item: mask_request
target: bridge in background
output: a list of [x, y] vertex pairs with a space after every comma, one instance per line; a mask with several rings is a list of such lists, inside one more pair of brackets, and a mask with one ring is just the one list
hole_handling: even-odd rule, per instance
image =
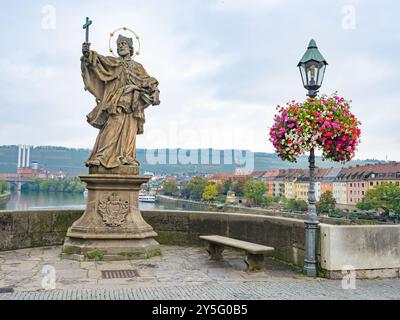
[[7, 181], [9, 184], [17, 186], [16, 187], [17, 191], [21, 191], [23, 184], [30, 182], [32, 182], [34, 177], [29, 177], [16, 173], [15, 174], [11, 173], [0, 173], [0, 180], [5, 181]]

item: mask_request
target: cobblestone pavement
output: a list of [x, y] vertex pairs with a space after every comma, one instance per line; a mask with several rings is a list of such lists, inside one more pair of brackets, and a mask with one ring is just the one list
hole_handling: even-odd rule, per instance
[[[321, 279], [312, 279], [304, 277], [299, 272], [277, 262], [267, 259], [264, 270], [257, 273], [245, 273], [243, 258], [238, 252], [228, 251], [221, 262], [209, 261], [203, 248], [162, 246], [162, 257], [156, 257], [146, 260], [81, 262], [62, 259], [58, 256], [62, 247], [33, 248], [0, 253], [0, 288], [14, 288], [14, 293], [0, 293], [0, 300], [17, 299], [100, 299], [104, 300], [125, 299], [151, 300], [156, 299], [193, 299], [197, 300], [208, 299], [237, 299], [241, 300], [260, 299], [400, 299], [400, 279], [374, 280], [356, 280], [356, 289], [342, 289], [342, 281]], [[102, 270], [136, 270], [137, 276], [126, 279], [102, 279]], [[50, 269], [56, 272], [56, 290], [44, 290], [42, 284], [49, 275], [44, 272]]]

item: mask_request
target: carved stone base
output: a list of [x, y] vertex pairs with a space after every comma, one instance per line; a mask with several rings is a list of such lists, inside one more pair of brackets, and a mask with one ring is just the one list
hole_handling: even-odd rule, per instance
[[[86, 209], [83, 215], [68, 229], [67, 236], [63, 249], [63, 253], [85, 254], [90, 251], [102, 251], [103, 255], [113, 255], [125, 252], [134, 252], [138, 248], [145, 250], [149, 249], [153, 250], [158, 244], [153, 238], [158, 235], [153, 229], [143, 218], [140, 212], [138, 204], [138, 195], [141, 185], [149, 180], [149, 177], [130, 175], [104, 173], [106, 174], [92, 174], [80, 176], [81, 180], [87, 183], [88, 195]], [[132, 241], [143, 239], [149, 240], [138, 242]], [[116, 241], [114, 240], [133, 240], [131, 241]], [[129, 246], [132, 246], [132, 250], [129, 250]]]
[[62, 257], [63, 258], [81, 261], [99, 260], [106, 261], [124, 260], [145, 259], [161, 255], [160, 247], [157, 241], [151, 238], [138, 240], [97, 240], [72, 238], [66, 237], [63, 248]]

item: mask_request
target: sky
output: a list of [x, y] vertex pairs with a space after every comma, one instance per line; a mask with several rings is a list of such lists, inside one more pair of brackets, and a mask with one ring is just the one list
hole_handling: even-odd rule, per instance
[[104, 55], [108, 55], [109, 32], [126, 25], [140, 36], [141, 54], [134, 59], [143, 64], [148, 73], [159, 80], [161, 105], [146, 108], [145, 134], [138, 136], [138, 148], [231, 148], [273, 153], [273, 147], [268, 138], [268, 132], [278, 105], [293, 99], [303, 101], [307, 90], [303, 88], [297, 65], [310, 40], [314, 38], [328, 65], [320, 93], [330, 94], [336, 91], [342, 96], [352, 100], [352, 111], [362, 123], [362, 135], [356, 158], [400, 160], [400, 58], [400, 22], [398, 18], [400, 2], [387, 0], [306, 0], [212, 0], [50, 1], [1, 1], [0, 24], [0, 37], [2, 44], [0, 55], [0, 145], [23, 144], [92, 148], [98, 132], [86, 122], [86, 115], [96, 105], [93, 96], [84, 90], [80, 69], [81, 46], [85, 35], [82, 26], [87, 15], [93, 22], [90, 28], [91, 48]]

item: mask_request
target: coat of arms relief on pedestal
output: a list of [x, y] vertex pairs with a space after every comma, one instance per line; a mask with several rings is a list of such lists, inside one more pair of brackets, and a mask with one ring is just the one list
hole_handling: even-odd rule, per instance
[[129, 201], [123, 200], [117, 193], [113, 193], [110, 195], [106, 195], [103, 200], [99, 200], [98, 205], [98, 212], [101, 216], [105, 225], [109, 227], [118, 227], [122, 225], [125, 220], [127, 214], [129, 210]]

